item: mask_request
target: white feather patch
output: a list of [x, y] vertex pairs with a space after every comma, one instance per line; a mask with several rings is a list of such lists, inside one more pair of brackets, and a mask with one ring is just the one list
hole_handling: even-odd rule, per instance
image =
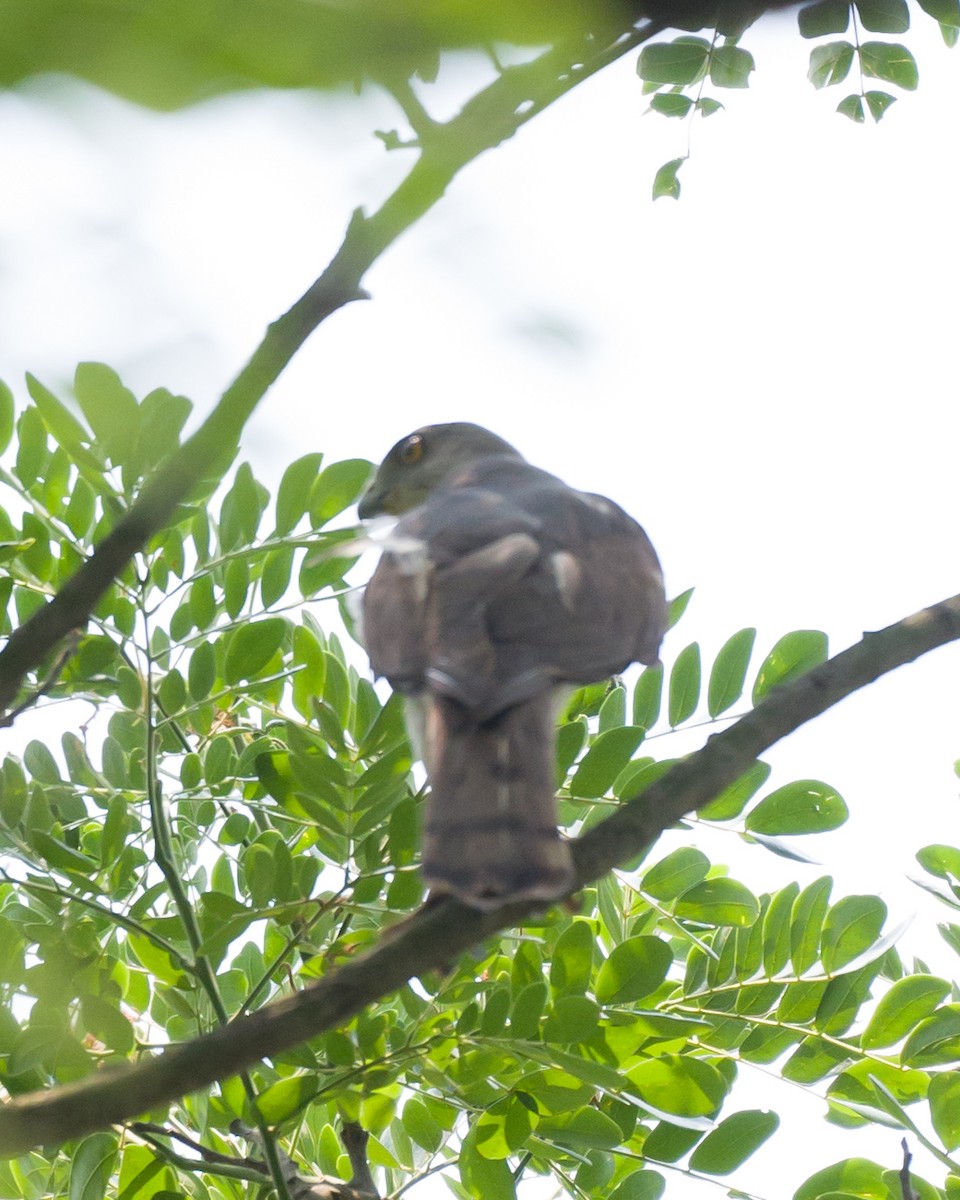
[[550, 556], [550, 565], [562, 604], [570, 611], [575, 611], [581, 580], [581, 571], [579, 563], [574, 555], [566, 551], [557, 551]]

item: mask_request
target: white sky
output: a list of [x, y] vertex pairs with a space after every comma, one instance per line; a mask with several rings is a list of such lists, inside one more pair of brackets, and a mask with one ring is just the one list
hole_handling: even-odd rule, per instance
[[[926, 18], [905, 38], [920, 61], [920, 91], [902, 97], [879, 126], [857, 127], [832, 111], [851, 86], [815, 93], [805, 79], [808, 48], [786, 16], [769, 20], [742, 39], [759, 64], [749, 92], [718, 92], [728, 111], [696, 125], [680, 203], [649, 200], [655, 168], [686, 150], [687, 125], [645, 113], [633, 55], [580, 88], [461, 174], [442, 203], [379, 262], [365, 281], [375, 299], [338, 313], [310, 341], [252, 419], [243, 453], [271, 489], [288, 461], [310, 449], [376, 459], [402, 434], [429, 420], [472, 419], [488, 425], [574, 484], [613, 495], [645, 524], [663, 560], [671, 595], [696, 584], [694, 604], [664, 649], [667, 662], [696, 637], [710, 660], [725, 638], [743, 625], [759, 626], [758, 657], [792, 627], [827, 629], [833, 649], [957, 590], [958, 345], [960, 169], [958, 59]], [[0, 97], [5, 184], [0, 189], [0, 373], [22, 397], [25, 368], [58, 389], [81, 359], [107, 360], [140, 395], [158, 384], [189, 394], [205, 414], [272, 320], [304, 290], [336, 249], [353, 206], [374, 207], [400, 178], [409, 158], [387, 153], [369, 131], [398, 124], [386, 97], [242, 94], [172, 116], [146, 113], [88, 88], [46, 81]], [[931, 921], [945, 918], [902, 880], [919, 845], [957, 841], [958, 647], [948, 647], [848, 701], [773, 753], [774, 785], [800, 776], [827, 779], [845, 795], [853, 815], [844, 830], [804, 845], [850, 891], [883, 892], [896, 919], [922, 911], [906, 943], [939, 955]], [[784, 1197], [819, 1164], [857, 1153], [899, 1166], [899, 1134], [843, 1135], [819, 1120], [820, 1104], [800, 1096], [795, 1162], [784, 1130], [735, 1177], [739, 1187]], [[812, 875], [781, 859], [695, 834], [758, 891]], [[453, 108], [482, 68], [464, 59], [445, 84], [440, 114]], [[743, 1069], [752, 1078], [738, 1102], [784, 1108], [768, 1077]], [[709, 1185], [687, 1190], [670, 1178], [669, 1197], [713, 1195]], [[673, 738], [659, 744], [670, 755], [694, 743]]]

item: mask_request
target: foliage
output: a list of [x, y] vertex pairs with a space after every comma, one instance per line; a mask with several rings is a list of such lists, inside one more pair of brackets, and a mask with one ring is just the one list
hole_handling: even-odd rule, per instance
[[[330, 527], [356, 499], [370, 468], [364, 460], [326, 464], [313, 452], [289, 466], [272, 498], [245, 463], [223, 476], [247, 414], [319, 320], [355, 297], [369, 263], [438, 198], [459, 169], [590, 74], [642, 44], [638, 68], [655, 112], [692, 119], [723, 107], [705, 88], [745, 88], [756, 64], [741, 38], [764, 4], [414, 3], [328, 5], [279, 0], [211, 4], [6, 0], [0, 82], [65, 71], [162, 110], [248, 86], [334, 88], [373, 81], [394, 93], [412, 134], [381, 133], [387, 148], [417, 148], [417, 164], [378, 214], [357, 214], [331, 270], [272, 329], [197, 441], [180, 442], [191, 404], [161, 389], [136, 399], [107, 366], [82, 364], [67, 402], [31, 378], [27, 405], [1, 386], [0, 634], [21, 627], [121, 529], [140, 531], [140, 550], [99, 597], [89, 625], [81, 605], [72, 642], [33, 662], [22, 699], [44, 716], [45, 735], [4, 758], [0, 774], [0, 1082], [10, 1097], [80, 1080], [225, 1024], [350, 962], [423, 901], [417, 861], [420, 798], [397, 702], [376, 691], [346, 637], [353, 529]], [[395, 1195], [435, 1171], [457, 1197], [511, 1197], [531, 1177], [552, 1177], [568, 1194], [618, 1200], [658, 1197], [676, 1172], [723, 1181], [778, 1131], [776, 1113], [738, 1107], [737, 1077], [758, 1068], [826, 1094], [830, 1119], [846, 1129], [879, 1122], [909, 1133], [945, 1167], [943, 1186], [913, 1179], [921, 1197], [958, 1195], [960, 1001], [954, 984], [900, 958], [879, 897], [834, 895], [829, 877], [758, 896], [695, 845], [696, 836], [586, 888], [576, 911], [554, 910], [366, 1008], [339, 1027], [129, 1127], [0, 1163], [0, 1196], [240, 1196], [284, 1174], [272, 1130], [307, 1172], [344, 1177], [352, 1171], [346, 1130], [361, 1126], [381, 1191]], [[671, 760], [647, 754], [655, 736], [743, 707], [757, 635], [743, 628], [706, 665], [695, 641], [633, 682], [584, 688], [571, 699], [558, 733], [561, 825], [576, 835], [660, 779]], [[864, 86], [865, 76], [908, 91], [917, 86], [917, 64], [901, 42], [861, 39], [858, 31], [900, 36], [910, 24], [904, 0], [822, 0], [799, 12], [815, 87], [842, 82], [856, 62], [861, 86], [837, 107], [853, 120], [880, 119], [895, 97]], [[770, 768], [760, 761], [688, 822], [791, 857], [791, 838], [835, 829], [847, 817], [843, 797], [819, 779], [768, 786]], [[486, 51], [495, 80], [446, 124], [431, 120], [420, 101], [448, 50]], [[826, 658], [825, 634], [799, 629], [783, 636], [753, 670], [752, 703]], [[852, 1157], [814, 1174], [796, 1196], [899, 1197], [900, 1181], [887, 1167]], [[960, 850], [932, 845], [919, 858], [943, 904], [960, 909]], [[960, 31], [960, 0], [921, 0], [951, 45]], [[265, 1167], [249, 1160], [234, 1119], [258, 1126]], [[681, 156], [658, 171], [654, 194], [679, 196]], [[167, 471], [189, 445], [204, 470]], [[945, 943], [960, 953], [960, 925], [944, 924]], [[172, 516], [152, 504], [169, 481]], [[525, 51], [504, 68], [503, 44]], [[669, 25], [687, 32], [654, 43]]]
[[[397, 700], [384, 700], [352, 662], [358, 655], [331, 630], [353, 556], [352, 531], [329, 526], [356, 498], [370, 468], [363, 460], [326, 464], [313, 452], [287, 467], [273, 500], [244, 463], [220, 486], [208, 479], [107, 594], [71, 658], [34, 679], [49, 726], [65, 730], [5, 757], [0, 775], [0, 1080], [11, 1095], [73, 1080], [205, 1030], [312, 981], [355, 955], [422, 902], [417, 862], [419, 799]], [[229, 1126], [238, 1117], [275, 1127], [310, 1173], [350, 1174], [337, 1131], [346, 1120], [369, 1131], [368, 1155], [384, 1195], [441, 1168], [455, 1196], [510, 1197], [525, 1178], [552, 1175], [569, 1194], [621, 1200], [661, 1195], [672, 1172], [725, 1179], [778, 1129], [777, 1114], [737, 1106], [737, 1075], [758, 1065], [808, 1088], [826, 1081], [831, 1120], [850, 1127], [883, 1120], [930, 1144], [950, 1172], [960, 1139], [956, 1110], [960, 1010], [952, 984], [900, 961], [877, 896], [833, 897], [829, 878], [759, 896], [689, 843], [587, 888], [576, 912], [554, 910], [355, 1016], [349, 1023], [238, 1077], [150, 1117], [154, 1124], [15, 1159], [0, 1166], [0, 1195], [245, 1195], [252, 1173], [181, 1157], [164, 1130], [243, 1161]], [[5, 627], [40, 603], [134, 500], [146, 474], [175, 449], [190, 403], [160, 390], [138, 401], [106, 366], [81, 365], [69, 403], [32, 381], [32, 401], [15, 414], [9, 390], [0, 392], [0, 427], [11, 442], [2, 481]], [[756, 633], [735, 632], [704, 674], [695, 642], [635, 682], [584, 688], [571, 699], [558, 738], [561, 825], [573, 834], [649, 784], [666, 765], [646, 753], [662, 707], [671, 727], [693, 721], [703, 692], [712, 719], [743, 702]], [[831, 787], [808, 779], [765, 791], [770, 768], [761, 763], [698, 816], [789, 855], [787, 838], [836, 828], [847, 812]], [[799, 630], [779, 640], [756, 669], [755, 697], [827, 655], [823, 634]], [[797, 1195], [897, 1196], [889, 1171], [852, 1159], [813, 1176]], [[960, 851], [931, 846], [920, 857], [947, 905], [960, 909]], [[928, 1109], [935, 1143], [907, 1111], [911, 1105]], [[960, 951], [960, 928], [948, 924], [944, 937]], [[921, 1196], [953, 1194], [921, 1182]]]
[[[903, 34], [910, 28], [910, 14], [906, 0], [820, 0], [799, 9], [799, 31], [804, 38], [817, 39], [853, 30], [853, 41], [819, 42], [811, 51], [808, 78], [817, 89], [843, 82], [856, 61], [861, 88], [838, 103], [837, 111], [862, 124], [867, 110], [877, 123], [898, 97], [884, 90], [865, 88], [865, 77], [874, 78], [907, 91], [916, 90], [920, 74], [914, 56], [903, 43], [884, 41], [860, 41], [860, 28], [872, 33]], [[654, 42], [643, 47], [636, 67], [646, 93], [652, 93], [649, 109], [668, 117], [693, 119], [697, 114], [707, 118], [724, 107], [718, 99], [704, 93], [708, 83], [717, 88], [746, 88], [756, 64], [751, 53], [738, 44], [744, 29], [717, 25], [711, 39], [686, 34], [667, 42]], [[954, 46], [960, 36], [960, 0], [936, 0], [919, 5], [924, 12], [938, 22], [946, 45]], [[689, 156], [689, 152], [662, 165], [655, 177], [652, 196], [680, 198], [679, 169]]]

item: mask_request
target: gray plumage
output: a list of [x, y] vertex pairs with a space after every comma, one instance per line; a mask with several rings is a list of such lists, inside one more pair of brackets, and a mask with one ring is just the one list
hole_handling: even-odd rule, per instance
[[430, 781], [423, 846], [424, 882], [477, 908], [494, 908], [515, 899], [554, 900], [571, 890], [574, 876], [569, 848], [557, 831], [555, 801], [555, 723], [558, 699], [570, 686], [595, 682], [624, 669], [632, 661], [655, 664], [667, 619], [659, 560], [641, 527], [612, 501], [577, 491], [525, 461], [512, 446], [477, 425], [456, 423], [419, 429], [393, 447], [361, 502], [360, 516], [403, 512], [367, 588], [363, 608], [364, 637], [373, 670], [408, 698], [408, 725]]

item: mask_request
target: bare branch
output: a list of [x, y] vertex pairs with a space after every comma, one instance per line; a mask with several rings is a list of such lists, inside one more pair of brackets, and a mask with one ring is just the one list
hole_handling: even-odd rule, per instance
[[901, 1145], [903, 1152], [903, 1160], [899, 1175], [902, 1200], [918, 1200], [917, 1195], [912, 1188], [910, 1169], [912, 1158], [906, 1137], [901, 1140]]
[[[10, 1156], [41, 1144], [58, 1143], [130, 1118], [221, 1079], [343, 1023], [411, 978], [448, 961], [499, 930], [518, 925], [535, 907], [518, 903], [489, 913], [476, 912], [448, 899], [425, 907], [376, 949], [328, 974], [308, 988], [127, 1070], [118, 1070], [46, 1092], [16, 1097], [0, 1109], [0, 1154]], [[743, 774], [761, 753], [814, 717], [881, 676], [960, 636], [960, 595], [873, 634], [794, 681], [775, 688], [755, 710], [674, 767], [647, 790], [574, 844], [574, 857], [581, 886], [638, 854], [685, 813], [695, 811]]]
[[41, 698], [53, 689], [77, 646], [78, 635], [74, 634], [68, 641], [66, 646], [62, 649], [43, 682], [28, 696], [18, 705], [0, 718], [0, 728], [10, 727], [22, 713], [36, 705]]

